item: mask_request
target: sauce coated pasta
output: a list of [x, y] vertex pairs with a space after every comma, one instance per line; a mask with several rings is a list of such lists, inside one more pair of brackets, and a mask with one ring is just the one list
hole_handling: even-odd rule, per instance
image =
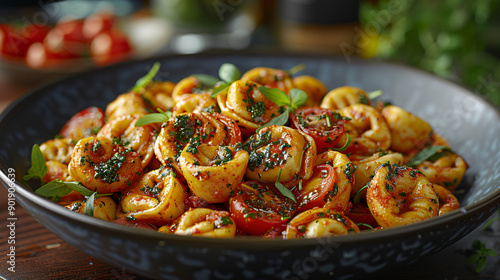
[[155, 73], [150, 72], [129, 92], [120, 94], [105, 108], [90, 107], [78, 113], [66, 123], [58, 136], [34, 147], [33, 154], [41, 154], [41, 162], [33, 162], [28, 174], [32, 181], [38, 167], [42, 184], [36, 192], [73, 211], [111, 222], [171, 234], [227, 238], [246, 236], [291, 239], [342, 235], [401, 226], [443, 215], [459, 208], [460, 204], [453, 193], [462, 180], [468, 165], [425, 120], [399, 107], [372, 100], [369, 92], [352, 86], [340, 86], [329, 91], [322, 82], [312, 76], [296, 76], [284, 70], [262, 67], [250, 69], [242, 75], [234, 65], [225, 63], [219, 72], [220, 78], [202, 74], [189, 76], [177, 82], [153, 80]]

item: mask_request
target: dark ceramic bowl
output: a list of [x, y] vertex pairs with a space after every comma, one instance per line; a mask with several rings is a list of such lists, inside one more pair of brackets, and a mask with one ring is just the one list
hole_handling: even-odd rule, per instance
[[[403, 66], [373, 61], [346, 61], [346, 59], [317, 56], [244, 54], [203, 54], [160, 58], [161, 68], [157, 79], [177, 81], [190, 74], [199, 73], [217, 74], [217, 70], [222, 63], [231, 62], [244, 71], [257, 66], [287, 69], [304, 62], [306, 69], [301, 73], [318, 77], [330, 89], [344, 85], [356, 86], [368, 90], [383, 90], [383, 99], [408, 110], [428, 121], [471, 166], [458, 190], [458, 196], [462, 205], [460, 209], [449, 214], [404, 227], [331, 238], [292, 240], [263, 240], [255, 238], [239, 238], [227, 240], [168, 235], [131, 228], [103, 221], [69, 211], [41, 197], [18, 183], [13, 184], [17, 200], [34, 218], [59, 237], [91, 256], [141, 275], [162, 279], [208, 278], [239, 279], [315, 279], [319, 276], [333, 276], [339, 279], [351, 279], [389, 270], [394, 267], [410, 263], [441, 250], [465, 236], [491, 216], [500, 204], [500, 114], [496, 108], [464, 88], [426, 73]], [[81, 74], [40, 88], [27, 95], [8, 108], [0, 117], [0, 160], [2, 181], [9, 188], [9, 174], [15, 173], [19, 181], [29, 166], [31, 147], [54, 136], [70, 116], [93, 104], [102, 107], [133, 86], [136, 80], [147, 72], [155, 60], [147, 60], [118, 65]]]

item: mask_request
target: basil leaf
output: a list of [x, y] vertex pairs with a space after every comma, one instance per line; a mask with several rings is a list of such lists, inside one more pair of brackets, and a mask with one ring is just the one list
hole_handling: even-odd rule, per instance
[[303, 64], [299, 64], [293, 67], [287, 71], [289, 75], [293, 75], [300, 71], [304, 70], [306, 68], [305, 64], [301, 63]]
[[263, 86], [259, 86], [259, 90], [265, 97], [279, 106], [289, 106], [291, 105], [290, 100], [290, 98], [282, 91], [276, 88], [270, 88]]
[[302, 90], [294, 88], [293, 87], [290, 91], [289, 96], [292, 109], [292, 112], [303, 105], [306, 101], [308, 97], [308, 94]]
[[444, 156], [444, 151], [451, 151], [451, 149], [445, 146], [431, 146], [431, 147], [424, 149], [414, 156], [407, 165], [408, 166], [413, 167], [418, 165], [424, 161], [429, 160], [434, 161], [443, 156]]
[[194, 77], [204, 86], [212, 88], [213, 87], [220, 81], [219, 79], [213, 76], [204, 74], [195, 74]]
[[360, 225], [365, 226], [369, 228], [372, 229], [374, 228], [370, 225], [365, 223], [356, 223], [357, 226], [362, 226]]
[[281, 183], [280, 184], [279, 179], [281, 175], [282, 169], [280, 169], [277, 180], [276, 179], [275, 186], [282, 195], [294, 201], [294, 202], [298, 202], [297, 201], [293, 193]]
[[[70, 193], [74, 190], [87, 197], [94, 193], [78, 182], [65, 182], [57, 179], [50, 182], [39, 187], [35, 192], [36, 193], [47, 198], [51, 198], [54, 201], [59, 201], [61, 197], [62, 197]], [[111, 194], [96, 194], [95, 197], [99, 197], [113, 195]]]
[[34, 144], [32, 148], [31, 159], [31, 166], [27, 171], [27, 175], [23, 176], [23, 180], [25, 181], [29, 181], [30, 179], [34, 179], [39, 178], [43, 183], [43, 178], [47, 173], [47, 168], [44, 156], [43, 155], [38, 144]]
[[84, 214], [85, 212], [85, 214], [90, 216], [93, 217], [94, 207], [94, 200], [96, 192], [93, 192], [92, 195], [89, 196], [85, 204]]
[[381, 90], [377, 90], [375, 91], [369, 92], [367, 95], [370, 100], [371, 100], [382, 95], [383, 93], [383, 91]]
[[480, 272], [485, 268], [486, 264], [486, 257], [482, 255], [475, 263], [475, 270], [478, 274]]
[[80, 183], [78, 182], [62, 182], [61, 180], [61, 183], [63, 183], [68, 187], [78, 192], [84, 196], [90, 196], [93, 192], [88, 189]]
[[37, 189], [35, 192], [36, 193], [47, 198], [51, 198], [52, 201], [56, 201], [56, 202], [60, 200], [60, 198], [70, 193], [71, 193], [72, 189], [68, 187], [65, 183], [59, 180], [54, 180]]
[[212, 90], [211, 97], [214, 98], [222, 92], [226, 90], [231, 84], [229, 83], [225, 83], [221, 84]]
[[155, 62], [149, 72], [143, 77], [137, 80], [135, 85], [131, 90], [131, 91], [136, 92], [142, 88], [153, 79], [156, 75], [160, 67], [160, 63], [159, 62]]
[[485, 255], [494, 257], [498, 256], [498, 252], [497, 252], [493, 249], [485, 249], [484, 252]]
[[353, 203], [356, 204], [360, 202], [362, 196], [363, 190], [367, 189], [369, 187], [370, 183], [369, 181], [368, 183], [363, 186], [355, 195], [353, 199]]
[[347, 134], [347, 140], [345, 144], [340, 148], [329, 148], [329, 150], [337, 151], [342, 152], [346, 150], [349, 146], [351, 142], [351, 138], [349, 134]]
[[164, 112], [160, 110], [162, 109], [158, 109], [160, 113], [154, 113], [148, 114], [142, 117], [135, 123], [135, 127], [138, 127], [146, 125], [153, 123], [160, 123], [167, 122], [170, 118], [172, 114], [170, 111]]
[[268, 122], [257, 129], [257, 132], [261, 129], [265, 127], [272, 126], [272, 125], [283, 126], [288, 122], [289, 114], [289, 109], [287, 108], [282, 114], [272, 119]]
[[218, 73], [220, 78], [224, 81], [228, 83], [231, 83], [241, 78], [241, 74], [238, 68], [234, 65], [230, 63], [225, 63], [221, 65], [221, 66]]

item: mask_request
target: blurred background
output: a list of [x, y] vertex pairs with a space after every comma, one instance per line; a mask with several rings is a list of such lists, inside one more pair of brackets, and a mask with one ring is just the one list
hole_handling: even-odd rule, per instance
[[195, 0], [92, 1], [72, 0], [61, 1], [18, 0], [0, 2], [0, 111], [11, 102], [36, 85], [64, 75], [125, 61], [169, 54], [188, 54], [214, 50], [236, 50], [287, 51], [338, 55], [349, 61], [355, 58], [392, 60], [417, 67], [463, 84], [500, 105], [500, 0], [463, 1], [459, 0], [266, 0]]

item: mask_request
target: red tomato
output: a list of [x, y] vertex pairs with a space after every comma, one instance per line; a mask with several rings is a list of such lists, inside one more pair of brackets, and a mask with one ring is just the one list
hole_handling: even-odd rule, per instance
[[79, 19], [66, 18], [62, 18], [62, 19], [58, 21], [54, 28], [55, 29], [59, 29], [64, 35], [64, 39], [70, 41], [84, 42], [88, 42], [88, 39], [84, 36], [83, 31], [83, 20]]
[[89, 41], [83, 36], [82, 28], [83, 24], [82, 20], [72, 20], [63, 19], [57, 23], [55, 27], [50, 30], [44, 40], [45, 47], [51, 52], [62, 54], [66, 57], [80, 57], [86, 55], [88, 52], [88, 45]]
[[115, 22], [115, 15], [108, 13], [98, 13], [89, 16], [84, 20], [82, 29], [84, 37], [89, 40], [93, 39], [93, 38], [99, 34], [109, 30], [114, 26]]
[[90, 107], [81, 111], [72, 117], [65, 125], [61, 130], [59, 134], [65, 137], [71, 138], [76, 141], [89, 136], [96, 135], [98, 130], [104, 125], [104, 114], [103, 110], [97, 107]]
[[117, 30], [108, 30], [108, 31], [101, 33], [94, 38], [91, 43], [90, 48], [90, 53], [92, 58], [94, 62], [101, 65], [105, 65], [114, 63], [125, 60], [130, 57], [132, 49], [131, 45], [126, 35]]
[[30, 43], [41, 42], [43, 41], [45, 37], [48, 33], [50, 29], [50, 27], [46, 25], [40, 24], [29, 24], [22, 27], [21, 32], [20, 30], [22, 36], [27, 39]]
[[73, 59], [76, 57], [66, 52], [59, 53], [50, 50], [42, 43], [38, 42], [31, 45], [28, 50], [26, 54], [25, 61], [28, 67], [36, 69], [45, 68], [50, 68], [59, 67], [64, 64], [74, 61], [68, 59]]
[[333, 148], [344, 133], [344, 127], [345, 119], [338, 114], [330, 110], [318, 107], [303, 107], [296, 110], [294, 114], [291, 114], [292, 126], [300, 131], [309, 135], [314, 139], [317, 147], [317, 152], [321, 153], [325, 151], [329, 148]]
[[348, 217], [360, 227], [360, 229], [371, 229], [368, 227], [360, 224], [365, 224], [369, 225], [373, 228], [375, 228], [379, 226], [377, 222], [370, 211], [367, 205], [363, 203], [356, 203], [350, 210], [346, 215]]
[[20, 58], [25, 56], [30, 43], [28, 39], [23, 37], [18, 30], [9, 25], [5, 24], [0, 26], [0, 51], [3, 56], [14, 57]]
[[19, 28], [14, 27], [10, 25], [5, 24], [0, 26], [0, 47], [2, 55], [17, 57], [24, 57], [26, 54], [31, 44], [38, 42], [42, 42], [49, 30], [49, 26], [38, 24], [29, 24]]
[[230, 212], [238, 227], [245, 232], [254, 235], [262, 235], [273, 229], [280, 228], [293, 216], [296, 210], [296, 204], [290, 199], [283, 196], [276, 188], [273, 183], [261, 181], [247, 181], [239, 184], [235, 189], [234, 195], [230, 198], [229, 205]]
[[334, 196], [336, 193], [335, 179], [336, 179], [334, 168], [330, 165], [325, 164], [323, 165], [318, 165], [314, 167], [312, 177], [305, 182], [303, 182], [302, 189], [299, 190], [297, 185], [293, 191], [298, 201], [298, 207], [297, 211], [300, 212], [316, 207], [323, 207], [330, 196]]
[[270, 230], [264, 234], [263, 233], [262, 238], [284, 238], [283, 234], [287, 227], [287, 225], [285, 224], [283, 224], [278, 227]]

